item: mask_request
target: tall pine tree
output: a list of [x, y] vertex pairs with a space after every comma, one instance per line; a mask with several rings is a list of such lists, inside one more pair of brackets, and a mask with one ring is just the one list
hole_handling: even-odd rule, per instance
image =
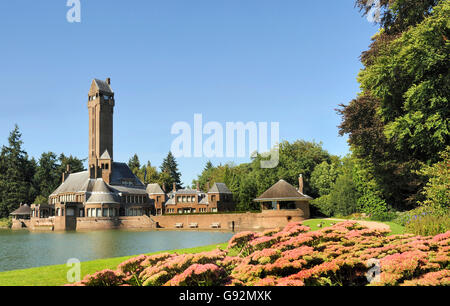
[[19, 207], [20, 203], [31, 203], [36, 195], [33, 188], [31, 183], [35, 168], [35, 164], [28, 159], [27, 153], [23, 150], [22, 145], [21, 134], [17, 125], [16, 124], [14, 129], [10, 134], [8, 141], [8, 146], [3, 146], [0, 155], [0, 217], [7, 217], [11, 212]]
[[[170, 176], [171, 180], [171, 184], [175, 183], [176, 184], [176, 188], [178, 189], [182, 188], [181, 177], [181, 175], [178, 169], [178, 165], [173, 155], [169, 150], [169, 152], [166, 158], [164, 159], [162, 164], [160, 168], [162, 173], [166, 173]], [[169, 181], [163, 183], [165, 184], [166, 190], [171, 190], [172, 186], [167, 184], [168, 182]]]

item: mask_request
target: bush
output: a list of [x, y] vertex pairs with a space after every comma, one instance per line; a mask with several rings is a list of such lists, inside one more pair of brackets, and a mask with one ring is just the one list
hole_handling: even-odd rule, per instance
[[[219, 250], [195, 254], [164, 254], [151, 257], [143, 255], [120, 264], [117, 271], [105, 270], [86, 277], [77, 285], [104, 286], [117, 285], [172, 286], [203, 286], [207, 285], [218, 286], [283, 286], [328, 285], [351, 286], [377, 285], [450, 285], [450, 255], [448, 251], [450, 244], [450, 232], [433, 236], [415, 236], [410, 234], [386, 236], [390, 231], [365, 228], [354, 221], [346, 221], [315, 231], [306, 232], [310, 229], [297, 222], [288, 224], [284, 229], [256, 233], [246, 232], [235, 235], [231, 240], [227, 251]], [[372, 271], [374, 264], [378, 264], [379, 275], [373, 279], [366, 276]], [[130, 279], [130, 275], [136, 276], [136, 279]], [[240, 254], [230, 257], [230, 253]]]
[[442, 215], [437, 215], [431, 214], [425, 215], [415, 215], [410, 221], [406, 223], [406, 230], [411, 233], [427, 236], [431, 235], [435, 235], [446, 232], [450, 230], [450, 214]]

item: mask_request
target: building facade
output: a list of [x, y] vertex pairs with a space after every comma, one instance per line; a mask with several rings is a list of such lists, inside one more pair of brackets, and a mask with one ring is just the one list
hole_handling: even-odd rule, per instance
[[185, 189], [178, 190], [174, 189], [168, 193], [164, 192], [158, 184], [144, 185], [125, 163], [117, 162], [113, 160], [113, 119], [115, 99], [109, 78], [104, 81], [96, 79], [92, 81], [88, 95], [89, 127], [89, 155], [88, 170], [74, 173], [68, 167], [62, 175], [62, 183], [49, 197], [48, 205], [31, 205], [31, 219], [50, 219], [56, 229], [76, 229], [83, 223], [83, 228], [98, 227], [98, 223], [91, 222], [101, 221], [108, 227], [127, 226], [123, 224], [132, 224], [133, 218], [140, 220], [135, 227], [151, 227], [155, 225], [151, 215], [201, 213], [227, 211], [234, 210], [231, 192], [224, 183], [215, 183], [205, 194], [199, 190]]

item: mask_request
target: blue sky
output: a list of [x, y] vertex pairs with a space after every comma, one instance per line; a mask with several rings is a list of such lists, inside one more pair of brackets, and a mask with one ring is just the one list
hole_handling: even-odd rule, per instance
[[[293, 141], [297, 139], [321, 141], [324, 148], [334, 155], [348, 154], [347, 138], [338, 136], [339, 117], [334, 110], [339, 103], [348, 103], [360, 91], [356, 76], [360, 68], [359, 55], [370, 45], [370, 37], [378, 31], [376, 26], [360, 15], [352, 0], [335, 1], [265, 0], [137, 0], [127, 1], [81, 0], [81, 23], [68, 23], [66, 0], [36, 1], [34, 0], [0, 1], [0, 144], [6, 144], [9, 133], [17, 122], [23, 135], [24, 149], [37, 159], [42, 152], [52, 151], [86, 158], [88, 149], [88, 126], [87, 95], [92, 79], [110, 77], [116, 100], [114, 119], [114, 160], [126, 162], [136, 152], [143, 164], [148, 160], [158, 168], [176, 136], [170, 133], [172, 125], [179, 120], [193, 124], [194, 113], [202, 113], [203, 121], [234, 122], [280, 122], [280, 140]], [[201, 171], [208, 158], [178, 158], [183, 183], [190, 183]], [[214, 158], [212, 163], [245, 162], [249, 159]]]

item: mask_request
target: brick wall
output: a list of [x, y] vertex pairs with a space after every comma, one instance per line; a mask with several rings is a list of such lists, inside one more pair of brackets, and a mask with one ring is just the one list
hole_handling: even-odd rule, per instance
[[220, 228], [225, 229], [231, 229], [233, 220], [235, 230], [250, 230], [267, 229], [279, 227], [284, 227], [287, 223], [297, 221], [302, 221], [306, 219], [302, 210], [287, 210], [275, 211], [269, 210], [271, 211], [264, 211], [261, 213], [247, 213], [225, 214], [207, 214], [203, 215], [199, 214], [195, 215], [191, 215], [187, 214], [183, 215], [170, 215], [154, 216], [152, 217], [158, 224], [162, 228], [171, 229], [175, 229], [177, 223], [183, 223], [183, 229], [189, 229], [191, 223], [197, 223], [199, 229], [212, 229], [212, 223], [220, 223]]

